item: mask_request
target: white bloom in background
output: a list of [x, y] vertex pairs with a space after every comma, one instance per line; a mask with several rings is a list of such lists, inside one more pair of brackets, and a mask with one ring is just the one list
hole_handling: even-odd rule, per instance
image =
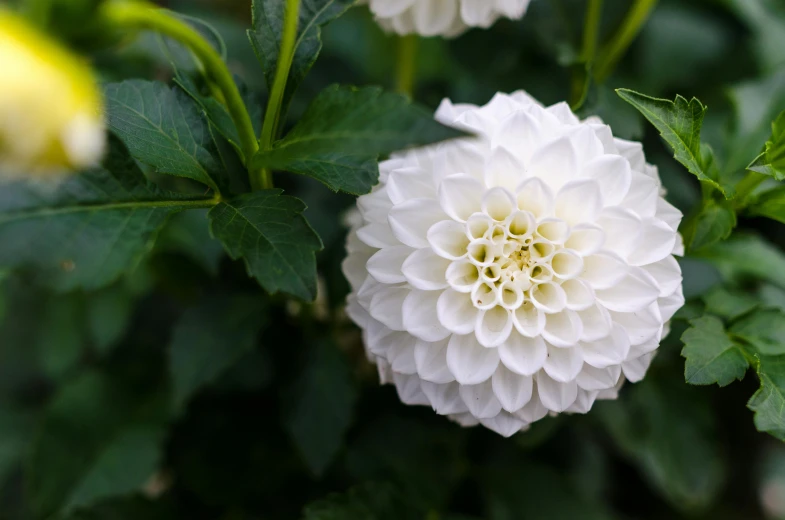
[[426, 405], [466, 426], [480, 423], [507, 437], [550, 413], [586, 413], [596, 399], [614, 399], [623, 380], [641, 381], [675, 311], [683, 305], [681, 269], [673, 256], [684, 249], [677, 228], [683, 215], [663, 199], [657, 169], [646, 163], [641, 144], [613, 138], [610, 128], [597, 119], [580, 122], [563, 102], [546, 108], [521, 91], [510, 95], [499, 94], [484, 107], [443, 102], [436, 115], [437, 120], [477, 135], [395, 155], [380, 166], [380, 183], [373, 192], [358, 199], [359, 216], [355, 216], [343, 269], [353, 289], [348, 301], [348, 313], [362, 329], [368, 356], [377, 363], [382, 381], [394, 383], [404, 403]]
[[520, 19], [524, 14], [531, 0], [369, 0], [370, 8], [380, 25], [386, 30], [403, 35], [414, 33], [424, 36], [441, 36], [452, 37], [460, 34], [470, 27], [488, 28], [501, 17]]

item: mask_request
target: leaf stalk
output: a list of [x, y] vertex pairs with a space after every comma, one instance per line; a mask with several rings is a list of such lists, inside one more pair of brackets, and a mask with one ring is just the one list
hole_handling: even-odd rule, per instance
[[[264, 151], [271, 149], [279, 128], [283, 99], [294, 55], [298, 27], [300, 8], [300, 0], [286, 0], [283, 32], [273, 85], [271, 89], [263, 124], [260, 142], [260, 149]], [[258, 173], [258, 178], [255, 174], [251, 174], [251, 183], [254, 189], [273, 189], [272, 171], [268, 168], [262, 168]]]

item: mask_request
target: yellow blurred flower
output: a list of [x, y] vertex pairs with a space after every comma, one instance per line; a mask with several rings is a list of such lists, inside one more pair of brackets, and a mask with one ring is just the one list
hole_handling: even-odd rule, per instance
[[105, 144], [105, 136], [101, 95], [90, 68], [78, 58], [30, 26], [26, 22], [7, 10], [0, 8], [0, 175], [18, 177], [30, 175], [41, 177], [50, 176], [92, 165], [100, 160]]

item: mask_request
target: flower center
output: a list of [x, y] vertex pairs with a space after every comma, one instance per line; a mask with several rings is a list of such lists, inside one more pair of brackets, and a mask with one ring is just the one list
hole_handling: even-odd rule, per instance
[[465, 258], [455, 261], [448, 271], [448, 281], [453, 288], [470, 296], [473, 305], [479, 309], [488, 310], [498, 306], [514, 311], [529, 301], [548, 312], [556, 312], [565, 305], [564, 282], [576, 276], [582, 268], [582, 260], [564, 245], [571, 231], [565, 223], [554, 218], [538, 222], [530, 212], [517, 211], [500, 221], [486, 214], [475, 214], [466, 223], [466, 234], [469, 239]]

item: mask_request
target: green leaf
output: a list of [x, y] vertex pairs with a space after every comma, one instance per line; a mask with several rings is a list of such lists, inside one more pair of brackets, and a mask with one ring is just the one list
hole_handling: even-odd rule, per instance
[[40, 316], [40, 328], [35, 347], [38, 355], [40, 364], [46, 376], [55, 381], [59, 381], [69, 374], [76, 366], [85, 351], [87, 336], [84, 302], [82, 295], [77, 293], [52, 296], [46, 303]]
[[695, 254], [715, 265], [725, 280], [731, 282], [743, 281], [748, 278], [768, 281], [780, 287], [785, 289], [785, 255], [777, 248], [760, 237], [755, 235], [737, 233], [729, 239], [702, 249]]
[[679, 380], [650, 374], [642, 382], [625, 389], [618, 401], [597, 402], [592, 411], [602, 422], [619, 448], [638, 468], [646, 479], [671, 505], [682, 511], [703, 511], [713, 503], [722, 489], [726, 474], [726, 463], [717, 439], [715, 422], [707, 392], [703, 389], [686, 386]]
[[306, 300], [313, 300], [316, 296], [316, 269], [315, 252], [323, 248], [321, 241], [302, 214], [306, 207], [299, 199], [281, 194], [282, 190], [275, 189], [254, 192], [220, 203], [208, 213], [212, 236], [222, 241], [229, 255], [235, 260], [241, 258], [245, 261], [248, 272], [271, 294], [282, 291]]
[[160, 457], [160, 447], [168, 414], [164, 392], [149, 371], [133, 381], [121, 374], [89, 372], [62, 387], [46, 411], [39, 436], [35, 441], [29, 466], [29, 487], [32, 504], [39, 517], [47, 517], [56, 513], [66, 513], [74, 509], [89, 506], [103, 499], [135, 492], [156, 471]]
[[772, 136], [766, 143], [765, 150], [748, 168], [759, 173], [771, 176], [780, 181], [785, 180], [785, 112], [784, 110], [772, 124]]
[[785, 354], [785, 312], [777, 309], [767, 309], [746, 315], [730, 327], [731, 333], [747, 342], [763, 355], [776, 355]]
[[713, 155], [707, 145], [702, 145], [700, 137], [703, 120], [707, 109], [696, 97], [689, 101], [678, 94], [674, 101], [646, 96], [627, 89], [620, 89], [616, 91], [620, 97], [632, 105], [639, 111], [658, 129], [665, 140], [673, 149], [675, 153], [674, 157], [700, 180], [714, 186], [729, 199], [734, 196], [734, 190], [732, 185], [721, 183], [717, 169], [713, 162]]
[[728, 238], [737, 224], [737, 218], [735, 210], [730, 204], [709, 199], [703, 205], [700, 211], [688, 227], [690, 239], [688, 248], [692, 251], [709, 246], [717, 242]]
[[782, 441], [785, 441], [785, 356], [760, 356], [758, 367], [758, 376], [761, 382], [761, 387], [752, 397], [748, 403], [748, 407], [755, 412], [754, 421], [756, 427], [759, 431], [766, 432]]
[[[307, 75], [322, 49], [321, 32], [322, 27], [340, 16], [357, 2], [357, 0], [301, 0], [297, 36], [295, 42], [292, 64], [286, 84], [286, 89], [284, 94], [282, 114], [284, 114], [295, 92]], [[249, 38], [255, 50], [263, 70], [268, 89], [271, 90], [274, 81], [283, 32], [283, 26], [286, 4], [286, 0], [253, 0], [252, 7], [253, 29], [248, 31]]]
[[213, 382], [236, 363], [243, 355], [251, 351], [256, 343], [257, 336], [265, 321], [263, 301], [258, 297], [209, 295], [196, 306], [186, 311], [174, 329], [169, 350], [169, 365], [173, 380], [173, 395], [176, 408], [181, 408], [200, 388]]
[[323, 499], [305, 506], [303, 520], [397, 520], [423, 517], [422, 513], [406, 503], [405, 499], [391, 484], [373, 483], [364, 483], [344, 493], [330, 495]]
[[179, 88], [171, 88], [162, 83], [139, 80], [128, 80], [123, 82], [107, 84], [104, 89], [107, 106], [107, 125], [125, 144], [134, 158], [153, 167], [159, 173], [189, 178], [202, 183], [217, 191], [223, 182], [223, 174], [220, 162], [216, 155], [208, 124], [201, 111], [193, 100]]
[[377, 183], [378, 175], [375, 159], [381, 154], [386, 154], [412, 146], [424, 145], [463, 135], [460, 131], [446, 127], [435, 121], [430, 113], [412, 103], [404, 96], [385, 92], [375, 87], [359, 88], [335, 86], [323, 90], [312, 103], [296, 126], [269, 151], [259, 151], [252, 163], [254, 168], [273, 168], [308, 175], [322, 182], [332, 189], [355, 194], [367, 193]]
[[321, 476], [334, 459], [344, 442], [344, 437], [350, 425], [357, 396], [351, 373], [343, 355], [334, 345], [327, 343], [318, 343], [310, 353], [303, 371], [286, 394], [283, 408], [289, 411], [285, 420], [285, 426], [291, 435], [309, 469], [317, 476]]
[[690, 321], [691, 328], [687, 329], [681, 338], [685, 345], [681, 353], [686, 358], [685, 371], [685, 379], [689, 384], [698, 385], [717, 384], [724, 387], [737, 379], [742, 380], [749, 366], [742, 347], [730, 338], [726, 333], [720, 320], [712, 316], [705, 316]]
[[131, 322], [136, 302], [136, 298], [125, 284], [120, 283], [89, 295], [86, 301], [88, 330], [92, 339], [93, 345], [100, 354], [105, 354], [121, 340]]
[[147, 181], [135, 163], [119, 143], [113, 140], [110, 152], [103, 167], [92, 169], [70, 177], [54, 187], [21, 182], [6, 184], [0, 192], [0, 267], [33, 272], [39, 282], [60, 291], [78, 289], [96, 289], [109, 284], [135, 265], [150, 248], [157, 232], [171, 214], [193, 207], [211, 207], [214, 203], [202, 197], [181, 195], [161, 190]]
[[[209, 120], [223, 137], [231, 144], [241, 159], [245, 160], [239, 133], [226, 105], [208, 93], [202, 91], [192, 77], [178, 69], [176, 72], [175, 81], [202, 109]], [[243, 96], [245, 104], [257, 135], [261, 132], [261, 124], [263, 117], [263, 110], [261, 105], [255, 97], [245, 87], [237, 86]]]
[[780, 222], [785, 224], [785, 186], [780, 186], [763, 193], [758, 197], [754, 201], [747, 210], [750, 215], [757, 216], [766, 217]]
[[703, 297], [706, 307], [706, 312], [728, 319], [734, 319], [747, 313], [761, 305], [761, 300], [757, 297], [748, 293], [719, 286], [714, 289]]

